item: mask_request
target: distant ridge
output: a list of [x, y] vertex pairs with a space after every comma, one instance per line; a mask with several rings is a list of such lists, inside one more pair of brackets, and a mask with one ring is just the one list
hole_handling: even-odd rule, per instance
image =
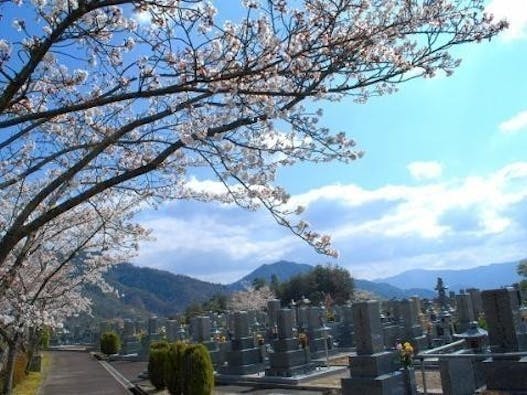
[[[109, 284], [115, 288], [122, 297], [118, 298], [111, 295], [102, 295], [99, 291], [94, 310], [102, 317], [109, 318], [119, 310], [126, 312], [135, 311], [139, 313], [143, 312], [163, 316], [170, 316], [184, 311], [186, 307], [192, 303], [204, 302], [216, 294], [228, 292], [226, 286], [203, 281], [187, 276], [147, 267], [138, 267], [128, 263], [123, 263], [115, 266], [106, 273], [105, 278]], [[106, 310], [111, 307], [110, 311]]]
[[[271, 277], [274, 273], [280, 281], [284, 281], [296, 275], [306, 273], [314, 269], [311, 265], [287, 261], [279, 261], [272, 264], [264, 264], [248, 274], [241, 279], [227, 286], [229, 290], [236, 291], [251, 285], [254, 279], [260, 278], [270, 282]], [[435, 292], [430, 290], [417, 287], [413, 289], [402, 289], [386, 283], [378, 283], [366, 280], [354, 279], [355, 285], [357, 289], [367, 291], [386, 299], [397, 298], [405, 298], [413, 296], [419, 296], [425, 298], [431, 298], [435, 296]]]
[[406, 271], [394, 276], [373, 280], [376, 282], [382, 282], [390, 284], [396, 287], [425, 287], [431, 290], [435, 287], [438, 277], [441, 277], [446, 285], [449, 286], [449, 290], [457, 292], [461, 289], [472, 288], [470, 287], [485, 289], [499, 288], [504, 286], [508, 286], [521, 280], [516, 271], [518, 261], [514, 262], [495, 263], [484, 266], [480, 266], [468, 269], [454, 270], [432, 270], [418, 269]]
[[436, 292], [428, 289], [418, 288], [403, 289], [383, 282], [377, 282], [359, 279], [354, 279], [355, 285], [358, 290], [362, 290], [370, 292], [384, 299], [390, 299], [394, 298], [399, 299], [408, 298], [414, 296], [430, 299], [436, 297]]
[[[281, 261], [262, 265], [239, 280], [227, 285], [209, 283], [187, 276], [146, 267], [139, 267], [126, 263], [115, 266], [105, 276], [106, 280], [117, 290], [120, 296], [103, 294], [99, 291], [88, 287], [86, 291], [94, 300], [93, 312], [96, 317], [104, 318], [121, 317], [146, 317], [150, 315], [171, 316], [184, 311], [190, 304], [203, 302], [216, 294], [228, 294], [239, 290], [252, 283], [255, 278], [261, 278], [270, 281], [272, 274], [276, 275], [281, 282], [293, 276], [313, 270], [314, 266], [288, 261]], [[516, 272], [517, 262], [507, 262], [461, 270], [413, 270], [404, 272], [399, 275], [373, 281], [354, 279], [356, 288], [373, 293], [381, 298], [405, 298], [416, 295], [421, 297], [432, 298], [436, 296], [434, 289], [438, 277], [442, 277], [449, 289], [457, 292], [461, 288], [475, 287], [485, 289], [509, 285], [520, 280]]]
[[228, 285], [227, 286], [230, 291], [237, 291], [243, 289], [252, 284], [253, 280], [258, 278], [263, 279], [269, 283], [273, 274], [282, 282], [296, 275], [311, 271], [314, 267], [310, 265], [281, 260], [271, 264], [263, 264], [239, 280]]

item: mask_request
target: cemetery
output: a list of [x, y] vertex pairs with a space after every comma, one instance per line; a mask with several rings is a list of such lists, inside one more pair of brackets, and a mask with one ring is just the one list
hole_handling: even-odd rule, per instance
[[[527, 110], [522, 82], [527, 26], [526, 0], [0, 0], [0, 395], [240, 394], [283, 395], [527, 394], [527, 259], [479, 266], [483, 260], [520, 259], [525, 250]], [[459, 49], [478, 44], [481, 49]]]
[[[141, 393], [168, 393], [163, 384], [152, 386], [152, 360], [149, 356], [161, 344], [185, 344], [185, 348], [198, 343], [208, 354], [217, 394], [229, 386], [264, 388], [293, 388], [317, 390], [321, 393], [393, 395], [439, 393], [458, 395], [479, 393], [498, 394], [521, 394], [527, 392], [527, 337], [526, 312], [522, 305], [522, 295], [516, 287], [487, 290], [470, 289], [447, 293], [447, 287], [439, 277], [436, 284], [437, 297], [431, 300], [414, 297], [401, 300], [369, 300], [330, 306], [315, 306], [298, 301], [285, 306], [277, 299], [269, 300], [265, 309], [257, 311], [235, 311], [215, 312], [193, 317], [188, 323], [156, 317], [143, 321], [102, 322], [96, 332], [86, 335], [97, 348], [102, 333], [117, 333], [122, 344], [119, 350], [100, 356], [119, 371], [128, 363], [135, 376], [127, 379]], [[165, 383], [172, 379], [165, 377]]]

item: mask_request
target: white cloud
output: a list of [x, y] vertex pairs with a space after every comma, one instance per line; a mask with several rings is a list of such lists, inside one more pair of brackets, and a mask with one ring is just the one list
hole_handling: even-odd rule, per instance
[[509, 119], [503, 122], [499, 125], [499, 129], [501, 133], [507, 134], [511, 134], [519, 132], [523, 130], [527, 130], [527, 110], [520, 112], [515, 115]]
[[407, 167], [412, 177], [417, 180], [425, 180], [437, 178], [441, 176], [442, 172], [442, 167], [440, 163], [435, 161], [417, 161], [409, 164]]
[[151, 23], [152, 19], [150, 12], [146, 11], [135, 12], [135, 18], [140, 24], [147, 25]]
[[185, 183], [185, 187], [194, 192], [199, 193], [208, 193], [216, 195], [221, 195], [227, 193], [227, 189], [223, 183], [219, 181], [209, 180], [199, 180], [194, 177], [190, 177], [190, 179]]
[[[416, 267], [469, 267], [521, 257], [527, 235], [527, 162], [515, 162], [488, 174], [415, 185], [388, 185], [373, 189], [368, 189], [352, 184], [327, 185], [292, 197], [292, 205], [301, 204], [306, 206], [305, 216], [315, 230], [331, 234], [336, 248], [341, 252], [339, 264], [348, 268], [359, 278], [374, 278], [393, 274]], [[269, 263], [282, 259], [308, 263], [325, 263], [331, 259], [316, 254], [302, 242], [274, 223], [265, 211], [248, 212], [232, 206], [222, 206], [221, 210], [210, 204], [179, 203], [173, 204], [157, 218], [149, 214], [142, 224], [153, 229], [156, 241], [143, 244], [137, 261], [141, 264], [163, 268], [213, 281], [232, 281], [263, 263]]]
[[501, 36], [505, 41], [509, 41], [527, 38], [527, 8], [525, 0], [492, 0], [487, 7], [487, 12], [493, 14], [496, 20], [505, 19], [509, 22], [509, 28], [504, 31]]
[[250, 234], [257, 229], [242, 223], [236, 226], [223, 223], [217, 219], [199, 215], [188, 220], [176, 218], [159, 218], [146, 221], [143, 225], [156, 230], [154, 245], [156, 255], [162, 251], [173, 252], [186, 250], [195, 253], [221, 253], [232, 259], [246, 259], [260, 255], [270, 259], [278, 258], [272, 251], [283, 250], [287, 247], [287, 242], [280, 240], [265, 241], [253, 239]]

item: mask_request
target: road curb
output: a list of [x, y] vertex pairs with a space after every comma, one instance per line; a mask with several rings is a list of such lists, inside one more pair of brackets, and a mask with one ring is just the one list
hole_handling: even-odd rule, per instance
[[113, 378], [131, 394], [135, 394], [136, 386], [132, 383], [124, 376], [112, 366], [108, 362], [101, 360], [97, 360], [97, 361]]

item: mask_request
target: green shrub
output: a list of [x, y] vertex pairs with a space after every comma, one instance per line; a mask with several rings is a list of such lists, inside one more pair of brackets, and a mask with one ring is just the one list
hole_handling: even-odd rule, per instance
[[41, 349], [46, 350], [49, 348], [50, 337], [51, 337], [50, 329], [46, 327], [44, 327], [40, 332], [40, 339], [39, 344], [41, 348]]
[[184, 353], [184, 369], [183, 373], [184, 381], [184, 395], [211, 395], [214, 387], [214, 382], [213, 367], [209, 352], [205, 346], [201, 344], [196, 344], [187, 348]]
[[120, 339], [118, 335], [114, 332], [106, 332], [102, 334], [100, 340], [100, 344], [101, 352], [107, 355], [114, 354], [118, 353], [121, 347]]
[[486, 320], [483, 314], [478, 317], [478, 325], [483, 329], [488, 330], [488, 325]]
[[154, 342], [150, 345], [148, 367], [149, 378], [153, 386], [158, 390], [163, 389], [165, 386], [164, 376], [165, 364], [168, 355], [169, 345], [166, 341], [161, 341], [157, 342]]
[[184, 379], [183, 373], [184, 355], [186, 348], [188, 347], [186, 343], [180, 342], [171, 343], [165, 363], [165, 371], [164, 375], [165, 383], [170, 394], [180, 395], [183, 393]]

